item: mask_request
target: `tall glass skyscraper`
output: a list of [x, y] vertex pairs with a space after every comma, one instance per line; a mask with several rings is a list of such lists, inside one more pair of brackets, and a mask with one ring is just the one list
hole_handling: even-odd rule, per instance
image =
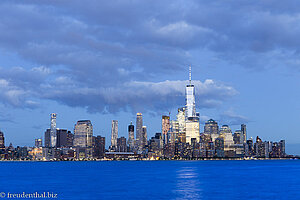
[[196, 116], [195, 103], [195, 89], [193, 84], [192, 86], [191, 79], [191, 66], [189, 69], [189, 83], [186, 87], [186, 111], [185, 109], [186, 114], [185, 115], [187, 121], [189, 117], [194, 117]]
[[162, 131], [163, 143], [166, 144], [170, 141], [167, 140], [169, 140], [168, 135], [170, 128], [170, 117], [168, 116], [163, 115], [162, 118]]
[[142, 113], [137, 113], [136, 122], [136, 141], [138, 149], [141, 149], [141, 145], [143, 138], [142, 130], [143, 124], [143, 122]]
[[128, 144], [131, 151], [133, 150], [134, 146], [134, 124], [133, 126], [132, 121], [128, 127]]
[[246, 143], [247, 139], [246, 126], [245, 124], [242, 124], [241, 127], [242, 136], [241, 134], [242, 140], [243, 141], [241, 142]]
[[5, 149], [5, 142], [4, 133], [0, 131], [0, 150], [3, 149], [1, 150]]
[[200, 114], [196, 113], [195, 104], [195, 89], [191, 82], [191, 66], [189, 69], [189, 83], [186, 87], [186, 105], [185, 109], [186, 133], [186, 142], [191, 144], [193, 138], [195, 138], [199, 143], [200, 139], [200, 134], [199, 119], [199, 115]]
[[112, 124], [111, 135], [111, 147], [117, 147], [118, 131], [118, 121], [116, 120], [112, 120]]
[[50, 129], [50, 141], [51, 147], [56, 147], [56, 141], [57, 139], [56, 136], [57, 138], [56, 133], [56, 115], [58, 114], [54, 113], [51, 113]]
[[92, 147], [92, 146], [93, 126], [90, 120], [81, 120], [77, 122], [74, 129], [74, 146], [77, 147]]

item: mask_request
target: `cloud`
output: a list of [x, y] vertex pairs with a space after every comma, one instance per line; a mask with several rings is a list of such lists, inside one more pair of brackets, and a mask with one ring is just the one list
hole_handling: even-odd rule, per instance
[[[298, 69], [299, 63], [300, 3], [296, 1], [269, 3], [265, 1], [256, 2], [250, 1], [239, 2], [230, 0], [226, 4], [215, 1], [157, 1], [153, 2], [131, 1], [100, 1], [92, 0], [84, 4], [80, 1], [40, 1], [33, 0], [24, 2], [0, 1], [0, 29], [5, 31], [0, 32], [0, 50], [12, 53], [35, 66], [42, 66], [37, 68], [14, 67], [10, 69], [0, 68], [0, 101], [11, 106], [34, 108], [39, 106], [39, 100], [48, 99], [70, 106], [86, 107], [90, 112], [117, 112], [123, 110], [161, 110], [184, 104], [184, 81], [177, 81], [184, 67], [191, 63], [196, 52], [208, 52], [216, 58], [238, 66], [261, 69], [277, 66], [288, 66]], [[203, 82], [195, 81], [198, 106], [206, 108], [215, 108], [238, 92], [232, 87], [217, 81], [208, 79]]]
[[[72, 107], [84, 107], [90, 112], [115, 113], [121, 111], [126, 111], [135, 112], [139, 111], [148, 112], [164, 113], [166, 110], [179, 107], [185, 105], [185, 87], [189, 82], [180, 80], [174, 81], [169, 80], [160, 82], [140, 81], [127, 81], [120, 84], [116, 83], [110, 86], [101, 85], [95, 80], [89, 80], [93, 83], [87, 82], [82, 82], [75, 79], [70, 76], [57, 76], [57, 71], [51, 71], [44, 67], [28, 69], [21, 68], [14, 68], [10, 70], [2, 70], [3, 74], [10, 74], [9, 78], [4, 79], [4, 75], [0, 80], [0, 100], [2, 103], [17, 107], [35, 108], [39, 106], [39, 101], [44, 100], [53, 100]], [[192, 82], [195, 85], [197, 105], [203, 108], [209, 108], [219, 106], [225, 101], [233, 97], [237, 92], [233, 87], [208, 79], [203, 82], [196, 80]], [[24, 77], [21, 80], [13, 81], [18, 78], [21, 70]], [[33, 76], [39, 76], [42, 78], [30, 79]]]
[[231, 125], [238, 125], [245, 124], [251, 121], [246, 117], [242, 115], [238, 114], [233, 111], [233, 109], [230, 109], [226, 111], [222, 114], [220, 116], [221, 121], [226, 124]]

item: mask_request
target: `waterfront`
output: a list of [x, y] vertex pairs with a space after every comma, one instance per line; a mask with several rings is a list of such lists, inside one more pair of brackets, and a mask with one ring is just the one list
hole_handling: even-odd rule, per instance
[[1, 192], [19, 193], [50, 192], [56, 193], [59, 199], [293, 199], [300, 195], [300, 164], [299, 160], [260, 160], [239, 161], [140, 161], [86, 162], [0, 162], [1, 173], [0, 177], [1, 183]]

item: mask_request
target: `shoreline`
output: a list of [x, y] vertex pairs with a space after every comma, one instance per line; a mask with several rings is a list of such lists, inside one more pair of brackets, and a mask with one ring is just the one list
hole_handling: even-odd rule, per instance
[[206, 159], [163, 159], [159, 160], [141, 159], [118, 159], [112, 160], [108, 159], [104, 159], [84, 160], [0, 160], [0, 162], [104, 162], [109, 161], [107, 162], [114, 161], [262, 161], [269, 160], [267, 161], [286, 160], [300, 160], [300, 158], [256, 158], [250, 159], [236, 158], [216, 159], [210, 159], [204, 158]]

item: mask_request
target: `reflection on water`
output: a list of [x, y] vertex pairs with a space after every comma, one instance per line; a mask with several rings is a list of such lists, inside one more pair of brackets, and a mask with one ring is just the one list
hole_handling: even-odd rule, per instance
[[176, 193], [177, 198], [175, 199], [201, 199], [201, 187], [199, 177], [195, 167], [183, 167], [176, 171], [176, 188], [174, 192], [175, 193]]

